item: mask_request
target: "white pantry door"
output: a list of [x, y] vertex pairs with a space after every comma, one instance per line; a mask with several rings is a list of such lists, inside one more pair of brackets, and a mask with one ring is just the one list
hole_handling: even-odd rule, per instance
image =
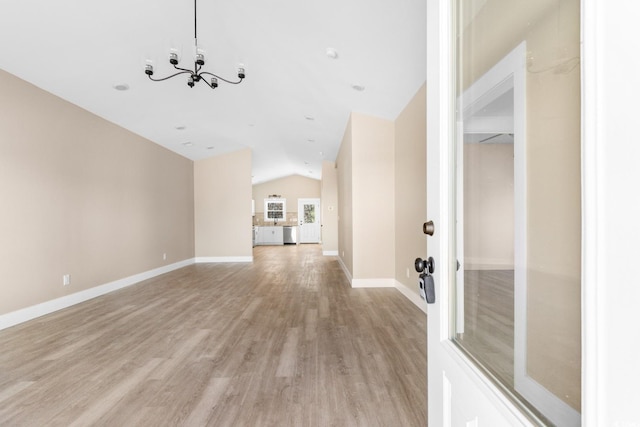
[[320, 243], [321, 237], [320, 206], [320, 199], [298, 199], [298, 217], [299, 231], [298, 235], [299, 239], [298, 243]]

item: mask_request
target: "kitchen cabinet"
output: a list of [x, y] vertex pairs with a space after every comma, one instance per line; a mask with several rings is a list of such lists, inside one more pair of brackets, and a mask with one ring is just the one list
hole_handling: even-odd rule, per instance
[[255, 228], [256, 245], [283, 245], [284, 243], [283, 226], [261, 226]]

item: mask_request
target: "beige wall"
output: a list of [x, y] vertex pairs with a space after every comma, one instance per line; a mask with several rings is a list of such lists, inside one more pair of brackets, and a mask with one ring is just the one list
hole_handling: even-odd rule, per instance
[[465, 86], [469, 85], [522, 41], [527, 41], [527, 86], [528, 248], [528, 291], [527, 370], [529, 375], [576, 409], [580, 409], [581, 337], [581, 258], [580, 81], [580, 2], [576, 0], [546, 0], [538, 2], [514, 2], [507, 0], [494, 0], [487, 3], [465, 35], [464, 43], [474, 51], [465, 61]]
[[[193, 163], [186, 159], [52, 95], [5, 72], [0, 70], [0, 191], [2, 198], [0, 213], [0, 273], [0, 315], [190, 258], [194, 257], [193, 188]], [[62, 276], [70, 274], [70, 285], [62, 287]]]
[[417, 277], [413, 266], [416, 256], [425, 256], [426, 240], [421, 230], [426, 217], [426, 87], [423, 85], [394, 122], [353, 112], [346, 129], [336, 163], [338, 191], [338, 247], [339, 255], [352, 278], [360, 286], [392, 285], [397, 281], [418, 294], [416, 283]]
[[195, 239], [195, 253], [197, 258], [241, 258], [252, 257], [251, 204], [252, 191], [251, 178], [251, 152], [248, 148], [238, 151], [194, 162]]
[[392, 121], [352, 112], [352, 144], [353, 155], [352, 159], [353, 187], [353, 248], [354, 266], [353, 275], [354, 279], [391, 279], [395, 277], [395, 215], [394, 202], [395, 198], [394, 175], [394, 125]]
[[256, 214], [254, 222], [261, 225], [264, 221], [264, 199], [270, 195], [277, 194], [286, 199], [287, 217], [287, 223], [297, 224], [298, 198], [321, 198], [321, 181], [319, 180], [298, 175], [290, 176], [254, 185], [252, 191]]
[[353, 199], [352, 166], [352, 117], [350, 117], [341, 144], [337, 158], [336, 164], [338, 187], [338, 245], [339, 257], [351, 276], [353, 277]]
[[395, 213], [394, 202], [395, 198], [394, 175], [394, 122], [357, 113], [352, 113], [342, 143], [337, 160], [339, 220], [339, 255], [354, 280], [362, 281], [357, 286], [380, 285], [380, 282], [364, 282], [368, 279], [393, 282], [395, 271]]
[[321, 194], [322, 208], [322, 244], [324, 253], [338, 253], [338, 195], [337, 172], [335, 162], [323, 161], [322, 166]]
[[426, 85], [423, 85], [395, 121], [395, 276], [396, 280], [419, 295], [419, 290], [417, 286], [418, 275], [414, 268], [415, 257], [425, 258], [427, 254], [426, 249], [427, 240], [422, 231], [422, 225], [426, 220]]
[[464, 268], [475, 270], [514, 269], [514, 144], [480, 143], [465, 143], [464, 148], [464, 258]]

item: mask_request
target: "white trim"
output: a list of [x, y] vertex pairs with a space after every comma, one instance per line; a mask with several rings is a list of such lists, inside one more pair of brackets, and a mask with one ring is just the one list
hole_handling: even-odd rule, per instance
[[579, 427], [581, 424], [581, 414], [525, 373], [524, 375], [516, 371], [515, 374], [515, 379], [517, 386], [517, 391], [523, 395], [528, 401], [538, 408], [544, 410], [543, 415], [557, 425], [569, 427]]
[[237, 256], [235, 257], [195, 257], [195, 263], [253, 263], [253, 256]]
[[[430, 121], [429, 113], [438, 121], [427, 127], [427, 141], [434, 141], [432, 145], [427, 142], [427, 151], [432, 150], [427, 155], [427, 208], [429, 212], [429, 197], [440, 201], [437, 205], [437, 211], [427, 215], [436, 225], [440, 231], [429, 243], [437, 263], [443, 266], [433, 275], [436, 282], [436, 303], [432, 306], [438, 317], [438, 334], [429, 333], [427, 338], [434, 338], [441, 343], [449, 339], [450, 321], [450, 292], [449, 285], [454, 278], [451, 269], [451, 263], [455, 256], [455, 247], [451, 247], [451, 236], [455, 230], [450, 228], [450, 202], [449, 197], [451, 184], [451, 160], [453, 147], [450, 125], [455, 118], [451, 117], [453, 97], [452, 72], [452, 19], [450, 6], [448, 0], [438, 0], [439, 6], [437, 19], [438, 23], [435, 28], [437, 45], [437, 76], [430, 79], [428, 70], [427, 80], [438, 84], [436, 105], [430, 105], [427, 101], [427, 122]], [[429, 178], [430, 169], [437, 178], [433, 180]], [[427, 59], [431, 55], [428, 48]], [[435, 91], [433, 84], [429, 90]], [[428, 184], [435, 181], [435, 185]], [[430, 424], [434, 424], [430, 418]]]
[[598, 283], [605, 284], [604, 272], [601, 266], [600, 257], [604, 256], [600, 237], [600, 223], [606, 218], [600, 210], [605, 206], [600, 196], [599, 185], [604, 179], [604, 169], [600, 166], [603, 155], [599, 150], [599, 141], [604, 147], [606, 138], [603, 132], [601, 85], [604, 46], [602, 40], [604, 20], [600, 1], [581, 0], [581, 41], [582, 145], [582, 270], [582, 417], [583, 427], [593, 427], [606, 425], [605, 410], [607, 387], [601, 376], [603, 371], [599, 365], [604, 344], [600, 340], [607, 335], [601, 328], [604, 323], [600, 320], [600, 313], [606, 312], [606, 300], [601, 293], [605, 290], [598, 287]]
[[352, 279], [351, 284], [352, 288], [389, 288], [387, 287], [395, 288], [395, 279], [365, 278], [367, 279]]
[[132, 285], [192, 264], [194, 263], [194, 259], [188, 259], [176, 263], [164, 266], [91, 288], [25, 308], [12, 312], [0, 316], [0, 330], [8, 328], [63, 309]]
[[419, 308], [426, 314], [427, 312], [427, 305], [425, 301], [415, 292], [414, 292], [408, 287], [402, 283], [396, 280], [395, 283], [395, 287], [411, 302]]
[[394, 287], [411, 302], [419, 308], [426, 314], [427, 312], [427, 307], [426, 302], [419, 297], [419, 295], [412, 291], [409, 287], [394, 279], [353, 279], [342, 259], [338, 257], [338, 261], [352, 288], [375, 288]]
[[323, 251], [323, 256], [336, 256], [336, 258], [339, 254], [338, 250], [334, 250], [336, 251]]

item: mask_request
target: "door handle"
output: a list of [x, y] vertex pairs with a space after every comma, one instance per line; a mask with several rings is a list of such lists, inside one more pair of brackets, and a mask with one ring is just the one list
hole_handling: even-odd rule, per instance
[[415, 262], [414, 263], [415, 268], [418, 273], [421, 273], [427, 270], [429, 275], [433, 274], [433, 273], [435, 269], [435, 262], [433, 258], [434, 257], [430, 257], [426, 260], [424, 260], [420, 258], [416, 258]]
[[[416, 258], [414, 265], [417, 272], [420, 273], [419, 280], [420, 296], [429, 304], [435, 303], [435, 283], [432, 275], [435, 270], [435, 262], [432, 256], [427, 259], [426, 261], [421, 258]], [[434, 222], [430, 220], [423, 224], [423, 233], [430, 236], [433, 236], [435, 229]]]

